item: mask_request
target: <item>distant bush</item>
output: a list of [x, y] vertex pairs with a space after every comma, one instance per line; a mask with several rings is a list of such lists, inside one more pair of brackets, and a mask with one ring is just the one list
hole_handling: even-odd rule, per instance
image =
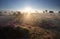
[[60, 11], [57, 12], [60, 13]]
[[49, 13], [54, 13], [54, 11], [49, 11]]
[[2, 12], [0, 10], [0, 16], [2, 16]]

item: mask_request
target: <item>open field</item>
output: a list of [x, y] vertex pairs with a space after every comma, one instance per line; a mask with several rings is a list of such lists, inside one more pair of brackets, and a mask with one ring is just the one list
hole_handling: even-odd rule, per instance
[[[33, 13], [31, 14], [24, 14], [16, 16], [0, 16], [0, 38], [3, 39], [3, 38], [10, 39], [60, 39], [60, 14], [56, 13], [57, 14], [51, 13]], [[2, 32], [3, 32], [3, 33], [2, 34]], [[19, 33], [19, 34], [18, 35], [18, 33]], [[10, 36], [10, 34], [11, 34], [11, 35]]]

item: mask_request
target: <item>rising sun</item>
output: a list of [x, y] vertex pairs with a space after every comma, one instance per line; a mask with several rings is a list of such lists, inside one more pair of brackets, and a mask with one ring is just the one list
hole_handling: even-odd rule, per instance
[[35, 11], [30, 7], [25, 7], [23, 11], [23, 12], [30, 13], [34, 13]]

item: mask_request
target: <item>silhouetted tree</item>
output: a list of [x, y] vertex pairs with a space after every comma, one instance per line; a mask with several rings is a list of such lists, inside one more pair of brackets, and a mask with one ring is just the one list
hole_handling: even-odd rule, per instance
[[4, 11], [4, 13], [7, 13], [7, 11]]
[[54, 11], [49, 11], [49, 13], [54, 13]]
[[1, 17], [2, 13], [0, 10], [0, 15]]
[[13, 12], [13, 16], [16, 16], [16, 12]]
[[1, 10], [0, 13], [2, 13]]
[[42, 12], [45, 13], [45, 11]]
[[45, 10], [46, 14], [48, 10]]
[[17, 10], [17, 14], [20, 15], [22, 13], [18, 11]]
[[60, 11], [57, 12], [60, 13]]

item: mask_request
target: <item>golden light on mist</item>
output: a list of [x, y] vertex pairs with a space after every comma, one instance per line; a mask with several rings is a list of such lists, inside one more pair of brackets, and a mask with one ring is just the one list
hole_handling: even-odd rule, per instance
[[[40, 13], [38, 11], [38, 10], [36, 10], [31, 7], [25, 7], [22, 11], [24, 14], [23, 19], [23, 23], [28, 23], [28, 24], [33, 22], [34, 18], [33, 20], [32, 13]], [[39, 10], [39, 11], [40, 11], [41, 10]], [[36, 12], [36, 11], [37, 11], [37, 12]]]

